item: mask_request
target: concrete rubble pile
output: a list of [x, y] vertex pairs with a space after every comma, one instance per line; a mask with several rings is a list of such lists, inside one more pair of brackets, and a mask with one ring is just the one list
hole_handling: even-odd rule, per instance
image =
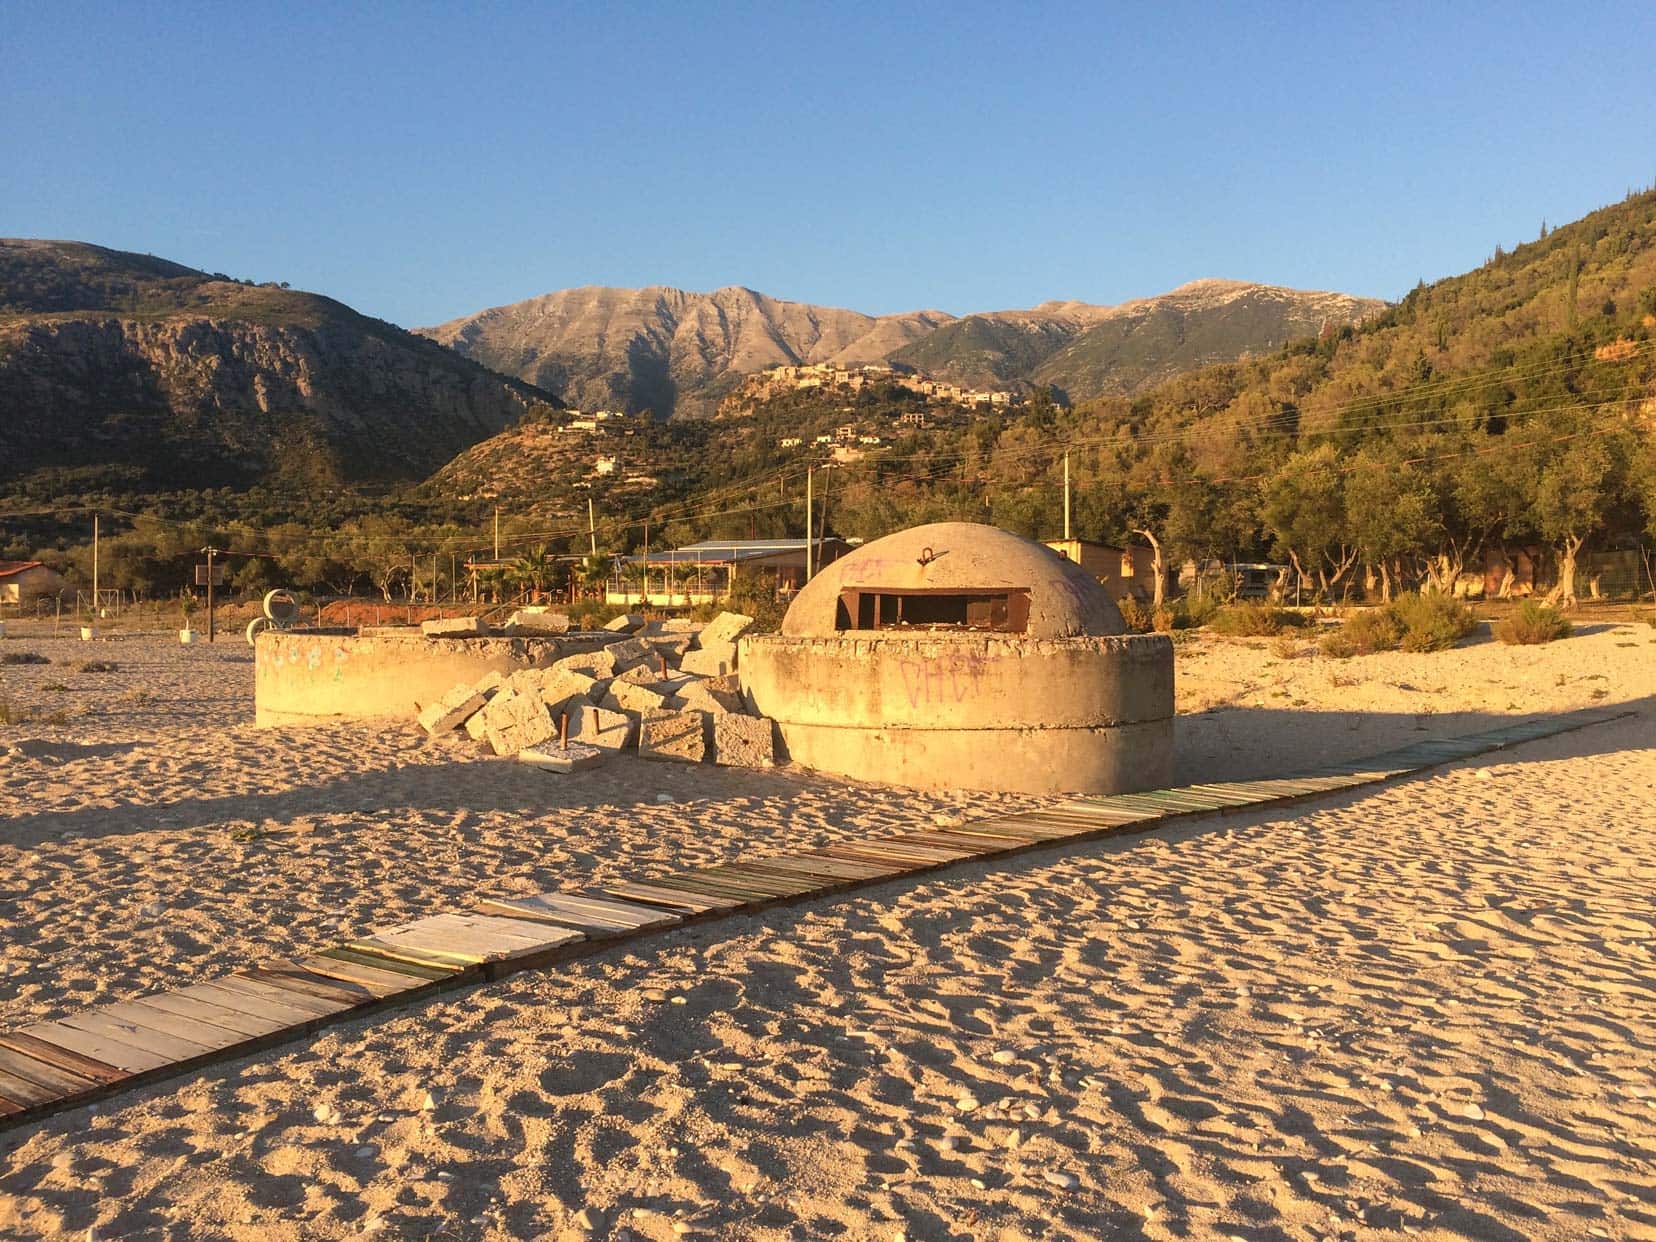
[[[647, 758], [748, 767], [770, 767], [776, 762], [774, 721], [754, 714], [743, 695], [737, 668], [736, 642], [754, 625], [753, 618], [725, 611], [704, 627], [685, 620], [650, 621], [633, 613], [616, 618], [605, 627], [615, 638], [601, 647], [562, 657], [547, 667], [487, 675], [474, 684], [461, 684], [419, 711], [419, 724], [434, 736], [460, 729], [498, 755], [511, 754], [548, 771], [569, 772], [600, 762], [608, 753], [631, 750]], [[562, 619], [533, 617], [522, 628], [556, 626]]]

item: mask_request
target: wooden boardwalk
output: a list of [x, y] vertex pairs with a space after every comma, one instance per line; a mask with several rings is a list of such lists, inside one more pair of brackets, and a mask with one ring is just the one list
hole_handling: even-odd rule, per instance
[[831, 894], [953, 864], [1124, 832], [1142, 832], [1179, 818], [1286, 803], [1380, 781], [1531, 740], [1617, 719], [1626, 711], [1580, 711], [1451, 739], [1425, 741], [1361, 761], [1310, 770], [1283, 779], [1205, 784], [1126, 795], [1077, 797], [1034, 811], [833, 844], [825, 847], [658, 875], [590, 891], [573, 890], [482, 900], [473, 911], [438, 913], [298, 958], [260, 963], [223, 977], [0, 1033], [0, 1128], [22, 1124], [106, 1095], [283, 1043], [378, 1007], [406, 1004], [428, 994], [599, 951], [617, 942], [705, 919]]

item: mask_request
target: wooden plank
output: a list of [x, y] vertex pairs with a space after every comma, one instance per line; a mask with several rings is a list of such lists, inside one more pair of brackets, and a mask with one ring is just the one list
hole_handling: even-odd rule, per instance
[[960, 850], [965, 857], [977, 857], [990, 856], [1010, 850], [1026, 847], [1027, 842], [1017, 838], [956, 833], [952, 830], [939, 828], [928, 828], [896, 838], [896, 840]]
[[16, 1116], [29, 1110], [27, 1106], [0, 1095], [0, 1118], [6, 1118]]
[[424, 992], [434, 986], [433, 981], [381, 968], [319, 955], [313, 955], [296, 961], [294, 965], [302, 971], [329, 979], [353, 983], [368, 989], [379, 1000]]
[[917, 849], [939, 854], [947, 861], [958, 861], [978, 857], [986, 850], [973, 841], [965, 844], [947, 842], [930, 837], [924, 829], [909, 833], [897, 834], [879, 839], [877, 843], [882, 846], [892, 846], [904, 849]]
[[694, 895], [681, 890], [657, 887], [653, 884], [637, 882], [623, 882], [606, 886], [600, 891], [617, 898], [658, 906], [688, 914], [703, 914], [740, 908], [745, 903], [738, 900], [708, 894]]
[[480, 961], [471, 955], [460, 955], [420, 949], [404, 944], [393, 944], [375, 937], [371, 937], [351, 942], [347, 947], [355, 953], [417, 965], [446, 967], [450, 972], [449, 978], [455, 977], [452, 972], [479, 969]]
[[252, 979], [278, 987], [306, 992], [323, 1000], [336, 1000], [355, 1006], [373, 1004], [381, 998], [381, 992], [362, 984], [308, 972], [286, 961], [272, 961], [245, 968], [232, 973], [238, 976]]
[[700, 873], [741, 885], [747, 885], [777, 897], [788, 897], [805, 895], [822, 887], [822, 881], [799, 875], [781, 875], [769, 874], [754, 868], [745, 861], [707, 869]]
[[[1044, 843], [1064, 840], [1080, 834], [1072, 827], [1032, 822], [1017, 816], [1009, 816], [1000, 818], [969, 822], [960, 826], [957, 831], [972, 833], [980, 831], [1015, 834], [1028, 840], [1032, 843]], [[1097, 831], [1104, 825], [1094, 822], [1091, 831]]]
[[777, 895], [769, 892], [757, 892], [749, 887], [705, 877], [692, 877], [685, 875], [661, 875], [651, 877], [650, 884], [661, 889], [675, 890], [689, 895], [701, 897], [715, 897], [735, 902], [738, 908], [765, 903], [775, 900]]
[[372, 943], [476, 963], [511, 961], [538, 955], [585, 939], [581, 932], [540, 922], [476, 914], [445, 913], [388, 928], [375, 930]]
[[199, 1001], [281, 1024], [277, 1029], [291, 1029], [308, 1027], [344, 1010], [311, 1004], [313, 998], [293, 999], [271, 991], [262, 993], [228, 982], [228, 978], [194, 984], [170, 996]]
[[[232, 998], [240, 995], [250, 1001], [261, 1002], [272, 1016], [289, 1016], [296, 1024], [331, 1017], [356, 1007], [345, 1002], [324, 1000], [307, 993], [273, 986], [262, 981], [234, 974], [219, 977], [185, 990], [191, 993], [205, 992], [208, 999], [214, 999], [213, 993], [227, 994]], [[233, 999], [222, 999], [221, 1003], [232, 1005]]]
[[110, 1062], [63, 1047], [47, 1039], [40, 1038], [26, 1029], [0, 1033], [0, 1046], [13, 1052], [45, 1063], [55, 1069], [88, 1079], [102, 1085], [114, 1084], [130, 1076], [128, 1072]]
[[85, 1057], [113, 1066], [130, 1074], [145, 1072], [171, 1064], [180, 1058], [138, 1048], [106, 1035], [97, 1034], [58, 1022], [45, 1022], [25, 1028], [22, 1033]]
[[[132, 1001], [124, 1001], [102, 1006], [90, 1012], [105, 1022], [117, 1024], [118, 1029], [130, 1032], [130, 1042], [142, 1041], [144, 1046], [155, 1046], [157, 1051], [168, 1052], [175, 1045], [194, 1045], [196, 1056], [218, 1051], [246, 1040], [242, 1034], [226, 1028], [203, 1023], [198, 1020], [143, 1007]], [[75, 1022], [75, 1018], [65, 1020]]]
[[17, 1077], [0, 1070], [0, 1112], [17, 1112], [52, 1103], [63, 1098], [66, 1093], [28, 1080]]
[[119, 1042], [131, 1048], [165, 1058], [169, 1062], [186, 1061], [220, 1050], [226, 1045], [210, 1033], [184, 1034], [148, 1026], [122, 1004], [117, 1003], [73, 1014], [61, 1020], [61, 1024], [97, 1037]]
[[855, 842], [842, 842], [821, 848], [817, 853], [827, 857], [856, 862], [864, 862], [883, 867], [888, 876], [898, 876], [931, 869], [942, 864], [942, 860], [910, 856], [898, 857], [889, 851], [876, 851], [865, 843]]
[[836, 860], [807, 855], [775, 855], [756, 860], [749, 865], [759, 869], [817, 878], [822, 882], [840, 884], [853, 883], [884, 875], [885, 870], [875, 864], [855, 863], [845, 860]]
[[575, 929], [591, 937], [609, 936], [670, 926], [681, 921], [678, 916], [642, 904], [567, 892], [547, 892], [519, 898], [488, 898], [477, 906], [483, 912], [546, 922]]
[[345, 965], [355, 964], [430, 982], [441, 982], [451, 980], [465, 973], [470, 968], [456, 963], [416, 963], [342, 946], [332, 946], [319, 952], [318, 956], [336, 960]]
[[147, 1008], [184, 1017], [190, 1017], [237, 1032], [247, 1039], [258, 1039], [290, 1028], [293, 1024], [282, 1020], [245, 1013], [190, 995], [176, 992], [154, 994], [133, 1003]]
[[55, 1091], [62, 1097], [94, 1089], [100, 1085], [99, 1081], [84, 1074], [76, 1073], [9, 1048], [0, 1047], [0, 1072], [31, 1082], [42, 1088]]

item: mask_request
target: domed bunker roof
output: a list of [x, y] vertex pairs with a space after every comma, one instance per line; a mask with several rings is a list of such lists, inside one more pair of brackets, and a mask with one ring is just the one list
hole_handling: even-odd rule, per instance
[[922, 525], [872, 541], [828, 566], [801, 590], [782, 621], [784, 637], [829, 637], [850, 631], [953, 633], [1002, 633], [1040, 639], [1123, 634], [1126, 628], [1118, 610], [1098, 581], [1072, 562], [1043, 545], [990, 525], [952, 522]]

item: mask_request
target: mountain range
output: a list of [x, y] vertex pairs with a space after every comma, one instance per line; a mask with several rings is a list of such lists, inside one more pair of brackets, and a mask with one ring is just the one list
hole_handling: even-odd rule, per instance
[[1288, 340], [1360, 321], [1386, 308], [1380, 300], [1233, 281], [1201, 280], [1162, 295], [1112, 306], [1050, 301], [1032, 309], [953, 316], [935, 309], [882, 316], [776, 299], [739, 286], [702, 294], [660, 286], [635, 290], [593, 287], [564, 290], [416, 330], [493, 369], [559, 393], [576, 407], [650, 411], [659, 416], [705, 416], [747, 374], [778, 365], [896, 363], [973, 388], [1053, 386], [1064, 399], [1081, 400], [1108, 393], [1134, 393], [1182, 371], [1275, 348]]
[[271, 284], [253, 284], [156, 258], [77, 242], [0, 239], [0, 453], [11, 479], [38, 468], [113, 469], [139, 488], [239, 486], [282, 479], [298, 484], [422, 477], [469, 446], [513, 423], [531, 406], [557, 399], [519, 380], [500, 375], [427, 339], [365, 316], [332, 299]]
[[1053, 386], [1069, 400], [1132, 391], [1191, 368], [1277, 347], [1289, 338], [1356, 321], [1384, 309], [1379, 301], [1237, 282], [1200, 281], [1158, 297], [1111, 307], [1052, 301], [1030, 310], [956, 316], [931, 310], [881, 316], [778, 299], [736, 286], [701, 295], [665, 287], [568, 289], [410, 333], [324, 296], [80, 242], [0, 239], [0, 450], [11, 482], [43, 469], [78, 470], [83, 481], [118, 478], [137, 491], [282, 483], [298, 487], [423, 478], [538, 407], [612, 408], [683, 419], [709, 414], [748, 374], [785, 363], [899, 364], [973, 387]]

